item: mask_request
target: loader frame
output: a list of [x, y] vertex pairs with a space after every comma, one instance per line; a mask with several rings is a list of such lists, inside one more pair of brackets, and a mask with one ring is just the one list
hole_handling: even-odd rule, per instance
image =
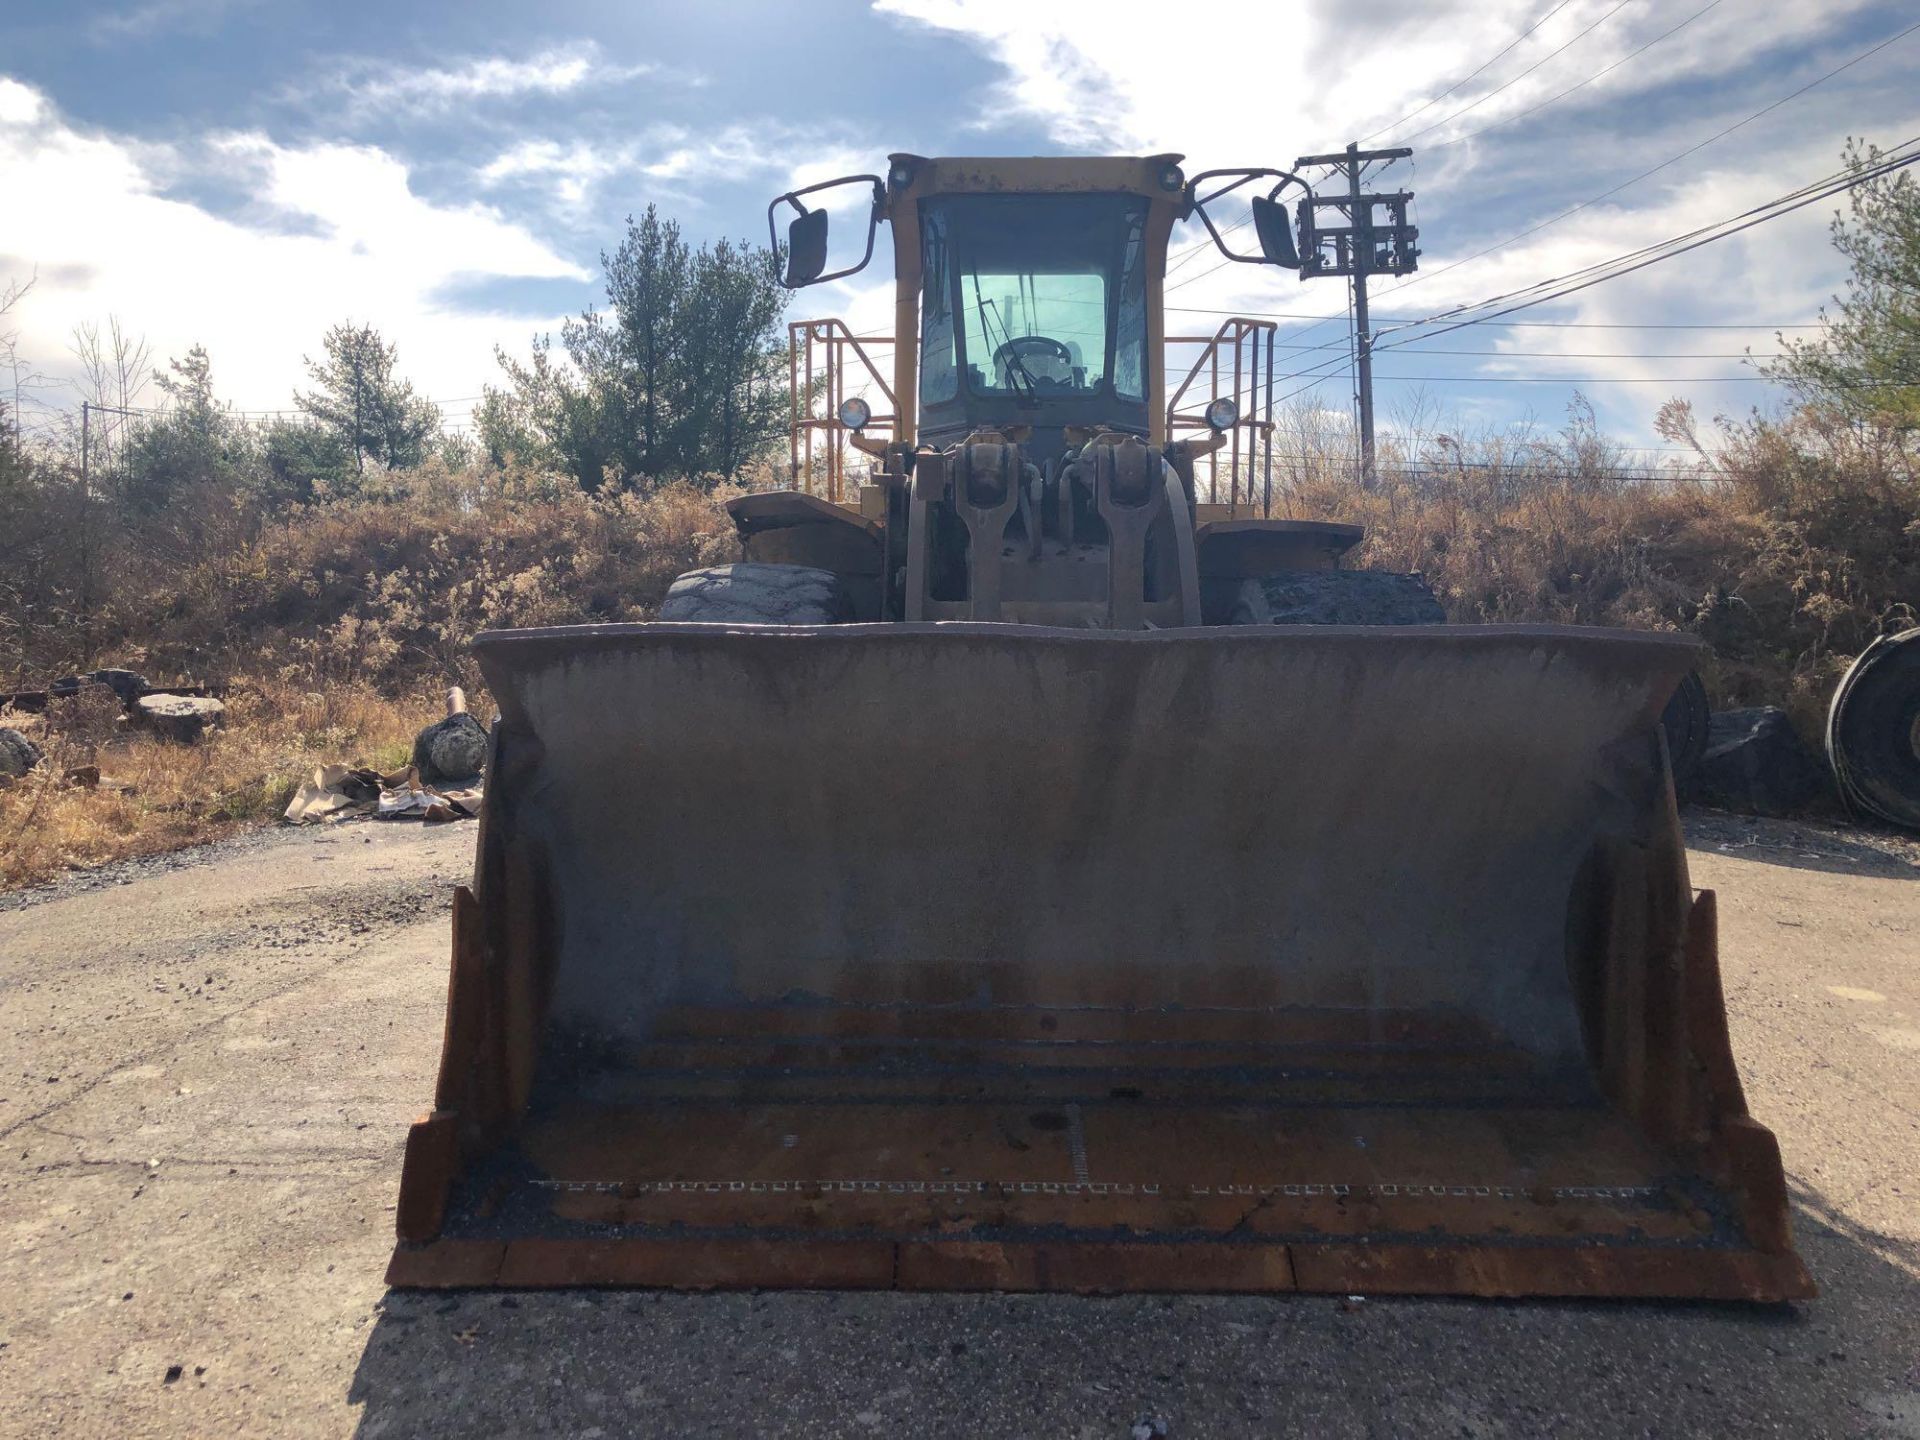
[[[881, 218], [895, 227], [895, 330], [889, 379], [877, 339], [833, 319], [790, 328], [792, 487], [727, 504], [747, 563], [683, 576], [677, 621], [486, 633], [473, 649], [497, 705], [473, 882], [454, 896], [453, 961], [435, 1107], [408, 1132], [393, 1285], [1667, 1296], [1768, 1302], [1814, 1293], [1793, 1248], [1785, 1172], [1772, 1134], [1747, 1112], [1727, 1032], [1714, 895], [1691, 890], [1660, 714], [1700, 647], [1682, 636], [1556, 626], [1451, 626], [1361, 603], [1416, 577], [1335, 573], [1363, 535], [1357, 526], [1274, 517], [1272, 322], [1230, 316], [1210, 334], [1169, 337], [1163, 320], [1167, 237], [1210, 176], [1279, 177], [1254, 210], [1264, 263], [1293, 263], [1275, 200], [1284, 172], [1212, 172], [1188, 181], [1174, 156], [1026, 160], [892, 158], [887, 175], [847, 177], [776, 199], [794, 214], [786, 284], [852, 273], [830, 269], [827, 208], [804, 200], [840, 184], [872, 194], [867, 253]], [[929, 303], [957, 315], [967, 276], [982, 347], [954, 328], [951, 386], [918, 386], [923, 212], [936, 276]], [[1333, 623], [1288, 596], [1318, 590], [1350, 605]], [[855, 484], [842, 443], [874, 462]]]

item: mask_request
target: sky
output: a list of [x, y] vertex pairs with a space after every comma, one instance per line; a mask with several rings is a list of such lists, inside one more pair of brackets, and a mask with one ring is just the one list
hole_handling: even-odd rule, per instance
[[[204, 344], [220, 397], [246, 412], [286, 408], [328, 325], [369, 321], [399, 347], [399, 368], [460, 429], [498, 362], [600, 298], [599, 255], [652, 203], [692, 239], [765, 239], [767, 201], [792, 185], [884, 167], [886, 154], [1185, 154], [1188, 168], [1278, 166], [1355, 141], [1414, 148], [1376, 183], [1413, 190], [1423, 253], [1415, 276], [1373, 282], [1375, 325], [1383, 328], [1571, 270], [1736, 213], [1837, 169], [1849, 135], [1889, 147], [1920, 134], [1920, 29], [1873, 50], [1920, 20], [1910, 0], [1195, 0], [1171, 8], [1081, 0], [888, 0], [793, 5], [764, 0], [557, 0], [541, 7], [476, 0], [141, 0], [38, 6], [0, 4], [0, 282], [35, 282], [5, 321], [51, 408], [76, 408], [74, 330], [116, 319], [164, 360]], [[1474, 327], [1379, 357], [1382, 426], [1416, 416], [1470, 433], [1562, 424], [1576, 388], [1612, 433], [1649, 448], [1660, 402], [1683, 394], [1703, 417], [1780, 404], [1744, 357], [1773, 354], [1777, 327], [1809, 325], [1845, 280], [1828, 238], [1829, 202], [1516, 318], [1552, 324]], [[1282, 373], [1326, 367], [1308, 400], [1347, 407], [1345, 282], [1217, 261], [1196, 225], [1176, 230], [1169, 329], [1210, 329], [1229, 313], [1281, 316]], [[885, 234], [867, 272], [795, 295], [790, 317], [840, 315], [868, 334], [890, 328]]]

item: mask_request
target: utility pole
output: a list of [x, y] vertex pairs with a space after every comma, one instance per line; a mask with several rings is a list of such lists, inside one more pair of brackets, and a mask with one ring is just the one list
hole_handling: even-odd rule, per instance
[[82, 653], [83, 662], [91, 664], [91, 563], [90, 418], [92, 408], [90, 402], [82, 399], [82, 444], [81, 469], [82, 493], [78, 524], [80, 559], [80, 587], [79, 604]]
[[[1343, 152], [1298, 158], [1296, 168], [1327, 167], [1340, 171], [1347, 182], [1345, 194], [1308, 195], [1299, 202], [1299, 246], [1302, 278], [1341, 276], [1350, 278], [1353, 295], [1357, 393], [1362, 487], [1371, 488], [1375, 481], [1375, 438], [1372, 372], [1372, 342], [1367, 289], [1368, 274], [1406, 275], [1417, 269], [1417, 228], [1407, 222], [1411, 192], [1369, 193], [1361, 189], [1364, 166], [1411, 156], [1409, 147], [1364, 151], [1351, 142]], [[1333, 210], [1344, 224], [1321, 225], [1320, 211]], [[1384, 221], [1375, 217], [1380, 206], [1387, 211]]]

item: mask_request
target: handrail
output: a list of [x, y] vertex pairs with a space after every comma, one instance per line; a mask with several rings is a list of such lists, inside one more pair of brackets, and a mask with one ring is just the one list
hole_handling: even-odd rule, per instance
[[[885, 400], [889, 411], [872, 415], [868, 428], [884, 427], [891, 433], [897, 422], [898, 401], [866, 349], [894, 344], [891, 336], [857, 336], [837, 317], [789, 322], [790, 440], [790, 482], [793, 488], [813, 495], [818, 480], [827, 500], [838, 503], [842, 498], [844, 467], [842, 438], [847, 428], [839, 419], [839, 406], [847, 397], [848, 351]], [[824, 434], [819, 457], [825, 473], [816, 477], [815, 432]], [[824, 414], [814, 413], [816, 394], [823, 403]]]
[[[1272, 487], [1275, 321], [1236, 316], [1225, 320], [1211, 336], [1168, 336], [1165, 341], [1169, 366], [1178, 347], [1202, 346], [1167, 406], [1168, 432], [1212, 430], [1204, 411], [1217, 398], [1233, 398], [1239, 411], [1234, 425], [1225, 428], [1226, 443], [1205, 456], [1208, 499], [1218, 504], [1222, 461], [1227, 471], [1228, 504], [1236, 515], [1242, 505], [1265, 516], [1272, 513]], [[838, 416], [839, 405], [849, 396], [848, 375], [851, 363], [865, 372], [868, 393], [877, 388], [890, 410], [872, 415], [865, 432], [897, 430], [899, 401], [867, 349], [895, 345], [894, 336], [856, 336], [841, 319], [827, 318], [789, 322], [790, 438], [790, 482], [794, 488], [840, 503], [846, 490], [844, 440], [847, 429]], [[1205, 370], [1208, 395], [1197, 411], [1183, 413], [1180, 406]]]
[[[1275, 321], [1236, 316], [1224, 320], [1212, 336], [1169, 336], [1167, 346], [1204, 346], [1168, 402], [1167, 424], [1170, 437], [1182, 430], [1213, 430], [1204, 413], [1216, 398], [1233, 398], [1237, 408], [1236, 422], [1225, 429], [1226, 443], [1206, 456], [1209, 501], [1219, 503], [1219, 473], [1223, 453], [1227, 464], [1229, 513], [1237, 515], [1243, 502], [1242, 476], [1244, 467], [1244, 504], [1264, 517], [1272, 514], [1272, 484]], [[1197, 412], [1181, 413], [1180, 405], [1204, 369], [1208, 375], [1208, 397]], [[1230, 387], [1222, 394], [1223, 352], [1231, 358]]]

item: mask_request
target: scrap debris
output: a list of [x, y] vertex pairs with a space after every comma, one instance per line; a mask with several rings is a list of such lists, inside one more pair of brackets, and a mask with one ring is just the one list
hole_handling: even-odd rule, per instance
[[366, 815], [382, 819], [418, 818], [430, 823], [478, 817], [482, 792], [480, 770], [485, 760], [486, 731], [466, 710], [464, 693], [456, 686], [447, 695], [447, 718], [424, 729], [415, 745], [414, 763], [390, 773], [338, 764], [319, 767], [293, 798], [283, 817], [294, 824], [325, 822]]
[[439, 788], [426, 786], [413, 765], [385, 775], [375, 770], [336, 764], [318, 767], [289, 803], [283, 819], [294, 824], [329, 822], [361, 816], [385, 819], [417, 818], [434, 822], [478, 817], [482, 790], [477, 783], [461, 788]]

